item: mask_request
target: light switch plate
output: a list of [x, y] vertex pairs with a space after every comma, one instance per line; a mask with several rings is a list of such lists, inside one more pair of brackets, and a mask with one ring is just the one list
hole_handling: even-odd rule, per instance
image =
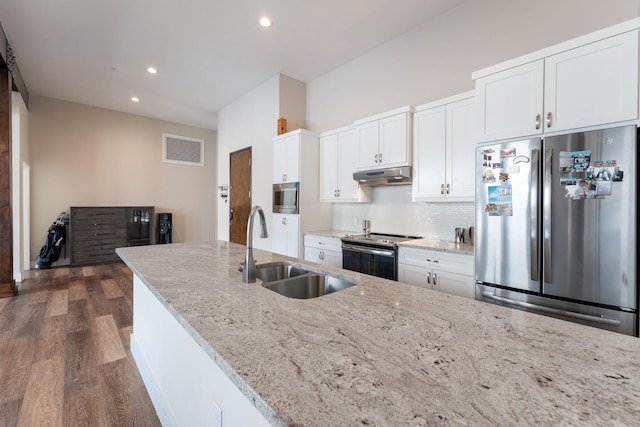
[[352, 225], [357, 226], [358, 224], [358, 217], [356, 216], [355, 215], [352, 219]]

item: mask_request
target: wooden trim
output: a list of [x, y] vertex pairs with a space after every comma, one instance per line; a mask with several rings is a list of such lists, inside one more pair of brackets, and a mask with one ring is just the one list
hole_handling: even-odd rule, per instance
[[0, 67], [9, 69], [12, 77], [12, 89], [20, 93], [21, 97], [22, 97], [26, 107], [29, 108], [29, 94], [25, 83], [20, 71], [16, 60], [12, 52], [10, 43], [7, 38], [1, 23], [0, 21]]
[[0, 297], [5, 297], [17, 295], [17, 290], [13, 276], [12, 231], [13, 233], [11, 202], [11, 80], [8, 68], [0, 67]]

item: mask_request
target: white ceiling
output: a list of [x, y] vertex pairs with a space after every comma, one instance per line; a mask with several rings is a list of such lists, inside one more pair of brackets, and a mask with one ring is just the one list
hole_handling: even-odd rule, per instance
[[[217, 129], [217, 112], [274, 75], [281, 73], [307, 83], [420, 24], [459, 5], [465, 0], [77, 0], [0, 0], [0, 19], [30, 94], [49, 97], [211, 129]], [[260, 27], [257, 20], [264, 14], [270, 16], [274, 25], [267, 29]], [[151, 77], [145, 71], [148, 66], [156, 66], [160, 72]], [[137, 104], [130, 101], [132, 95], [141, 98]]]

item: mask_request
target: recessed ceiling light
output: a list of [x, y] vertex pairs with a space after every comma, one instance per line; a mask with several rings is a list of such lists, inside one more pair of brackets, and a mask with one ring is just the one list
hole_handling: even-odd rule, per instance
[[131, 97], [131, 101], [136, 102], [136, 103], [140, 101], [140, 99], [139, 98], [134, 96], [135, 97]]
[[265, 16], [261, 18], [259, 22], [262, 27], [270, 27], [271, 25], [271, 20], [267, 17]]
[[154, 67], [148, 67], [147, 70], [148, 73], [154, 75], [158, 73], [157, 69]]

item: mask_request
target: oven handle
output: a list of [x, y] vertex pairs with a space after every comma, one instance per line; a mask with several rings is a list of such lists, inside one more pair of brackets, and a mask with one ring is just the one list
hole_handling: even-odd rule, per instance
[[342, 243], [342, 249], [344, 250], [362, 253], [376, 255], [390, 256], [395, 258], [395, 251], [391, 250], [378, 249], [360, 246], [350, 245]]

